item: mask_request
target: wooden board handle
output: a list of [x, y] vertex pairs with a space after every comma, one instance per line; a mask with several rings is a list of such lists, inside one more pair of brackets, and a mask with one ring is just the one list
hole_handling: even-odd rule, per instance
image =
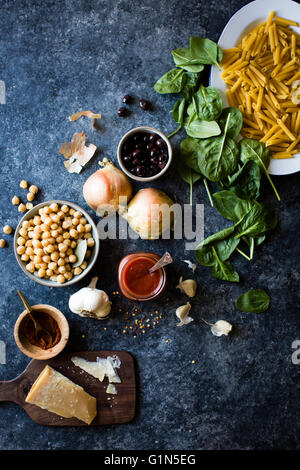
[[27, 379], [23, 380], [22, 375], [11, 381], [0, 381], [0, 402], [4, 402], [7, 401], [16, 403], [20, 405], [24, 402], [24, 393], [23, 388], [28, 386], [27, 383]]

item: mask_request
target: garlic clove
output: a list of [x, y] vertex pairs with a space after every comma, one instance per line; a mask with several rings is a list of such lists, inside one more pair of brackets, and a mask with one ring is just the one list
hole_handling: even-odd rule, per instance
[[195, 280], [189, 279], [183, 281], [183, 277], [181, 276], [179, 280], [179, 284], [175, 287], [179, 289], [180, 289], [181, 292], [186, 294], [187, 295], [191, 298], [195, 296], [197, 288], [197, 284]]
[[176, 311], [176, 315], [179, 319], [180, 321], [181, 322], [176, 325], [178, 326], [182, 326], [189, 323], [193, 321], [193, 318], [189, 316], [188, 315], [189, 312], [191, 308], [191, 305], [188, 301], [188, 303], [184, 305], [177, 308]]
[[193, 273], [196, 270], [197, 266], [194, 262], [193, 264], [190, 260], [183, 260], [183, 262], [185, 262], [188, 266], [191, 270], [192, 268]]
[[219, 337], [223, 335], [227, 335], [226, 336], [230, 333], [232, 329], [232, 325], [228, 322], [223, 320], [218, 320], [216, 323], [211, 326], [211, 331], [213, 334], [214, 335]]

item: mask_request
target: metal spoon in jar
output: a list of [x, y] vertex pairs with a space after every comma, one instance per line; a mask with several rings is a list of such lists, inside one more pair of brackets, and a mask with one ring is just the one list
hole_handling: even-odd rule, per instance
[[35, 330], [36, 338], [42, 333], [46, 339], [50, 342], [52, 342], [52, 337], [51, 333], [44, 328], [40, 324], [35, 318], [33, 314], [33, 309], [32, 311], [31, 307], [21, 292], [18, 290], [17, 292], [21, 299], [24, 305], [26, 310], [30, 317], [34, 325]]
[[149, 270], [149, 273], [152, 273], [157, 270], [167, 265], [172, 263], [173, 261], [172, 257], [171, 257], [170, 253], [166, 252]]

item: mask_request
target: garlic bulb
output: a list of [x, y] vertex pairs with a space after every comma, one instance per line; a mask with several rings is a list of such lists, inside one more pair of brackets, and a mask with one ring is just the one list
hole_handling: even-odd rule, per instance
[[92, 174], [85, 183], [83, 187], [83, 196], [88, 204], [98, 215], [102, 216], [106, 213], [111, 213], [123, 209], [127, 204], [132, 195], [132, 187], [129, 178], [106, 158], [99, 164], [104, 167]]
[[173, 225], [174, 213], [170, 211], [170, 207], [173, 205], [173, 201], [162, 191], [152, 188], [146, 188], [137, 192], [128, 205], [127, 211], [124, 215], [132, 229], [139, 234], [142, 239], [157, 239], [165, 231]]
[[111, 302], [107, 294], [103, 291], [96, 288], [96, 284], [98, 280], [98, 277], [93, 277], [89, 286], [81, 289], [71, 296], [69, 300], [69, 307], [72, 312], [79, 315], [83, 317], [90, 317], [98, 319], [105, 319], [109, 314], [111, 310]]
[[175, 287], [179, 289], [180, 289], [181, 292], [186, 294], [190, 298], [195, 296], [197, 288], [197, 284], [196, 281], [191, 279], [183, 280], [183, 279], [182, 275], [179, 280], [179, 284]]
[[179, 319], [180, 321], [181, 322], [176, 325], [178, 326], [182, 326], [189, 323], [193, 321], [193, 318], [188, 315], [191, 308], [191, 305], [188, 301], [188, 303], [184, 305], [177, 308], [176, 311], [176, 315]]

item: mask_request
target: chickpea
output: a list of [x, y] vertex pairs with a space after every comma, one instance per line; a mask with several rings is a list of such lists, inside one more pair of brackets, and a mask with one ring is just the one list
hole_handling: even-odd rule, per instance
[[56, 275], [52, 275], [50, 278], [51, 281], [56, 282], [57, 282], [57, 276]]
[[41, 261], [44, 254], [43, 249], [39, 248], [35, 248], [34, 251], [34, 252], [37, 256], [41, 258]]
[[87, 241], [87, 246], [89, 247], [93, 247], [95, 244], [95, 242], [93, 238], [88, 238]]
[[29, 261], [29, 256], [28, 255], [24, 253], [24, 254], [21, 255], [21, 260], [25, 262]]
[[70, 233], [68, 232], [64, 232], [63, 235], [62, 235], [65, 240], [70, 238]]
[[26, 254], [30, 256], [34, 255], [34, 251], [33, 248], [28, 246], [25, 251]]
[[54, 245], [49, 245], [45, 248], [47, 254], [48, 253], [52, 253], [56, 250], [55, 249]]
[[48, 231], [44, 232], [42, 234], [42, 239], [49, 239], [51, 237], [51, 233]]
[[65, 282], [65, 278], [64, 275], [60, 274], [57, 276], [57, 282], [59, 283], [63, 283]]
[[72, 241], [70, 245], [71, 250], [72, 249], [75, 249], [77, 245], [77, 242], [76, 241]]
[[22, 246], [18, 246], [17, 249], [17, 253], [20, 255], [24, 254], [26, 249], [24, 245]]
[[49, 264], [51, 261], [51, 257], [48, 255], [44, 255], [42, 258], [43, 262], [47, 264]]
[[72, 226], [72, 222], [71, 219], [65, 219], [62, 224], [62, 228], [64, 229], [68, 229]]
[[27, 200], [31, 202], [32, 201], [34, 200], [35, 196], [35, 194], [31, 192], [28, 192], [26, 198], [27, 196]]
[[24, 213], [26, 211], [26, 207], [22, 202], [20, 205], [19, 203], [18, 210], [18, 211]]
[[68, 246], [64, 243], [59, 243], [58, 247], [59, 251], [64, 253], [68, 250]]
[[61, 211], [65, 214], [69, 212], [69, 207], [66, 205], [62, 205], [61, 207]]
[[35, 267], [33, 262], [31, 262], [27, 264], [26, 267], [27, 270], [32, 273], [35, 271]]
[[59, 258], [59, 252], [57, 251], [53, 251], [55, 252], [51, 253], [50, 257], [52, 261], [57, 261]]
[[50, 211], [54, 212], [58, 212], [58, 204], [56, 203], [52, 203], [49, 207]]
[[6, 234], [11, 234], [13, 230], [11, 226], [9, 225], [5, 225], [3, 228], [3, 232]]
[[55, 271], [57, 268], [57, 263], [55, 262], [50, 262], [48, 265], [48, 269], [52, 269], [50, 270]]
[[74, 275], [80, 275], [82, 273], [82, 269], [80, 267], [76, 267], [74, 270]]
[[91, 251], [89, 250], [87, 250], [85, 255], [85, 259], [86, 257], [88, 259], [91, 255]]
[[74, 225], [76, 227], [79, 223], [79, 219], [74, 217], [72, 220], [73, 227]]
[[83, 224], [78, 224], [77, 229], [78, 233], [82, 233], [85, 232], [85, 228]]
[[26, 228], [22, 227], [19, 231], [19, 234], [23, 237], [27, 237], [28, 232]]
[[69, 247], [71, 244], [71, 240], [69, 239], [65, 239], [63, 243]]
[[19, 205], [20, 201], [19, 197], [15, 196], [13, 196], [12, 200], [12, 204], [15, 205]]
[[87, 240], [89, 237], [90, 239], [90, 234], [91, 233], [87, 232], [83, 235], [83, 238]]
[[66, 270], [67, 272], [71, 272], [72, 269], [70, 264], [68, 262], [66, 265], [65, 263]]
[[56, 214], [50, 214], [50, 217], [52, 221], [56, 223], [60, 222], [60, 219], [58, 215]]
[[83, 262], [80, 266], [81, 269], [84, 270], [85, 270], [87, 266], [87, 262], [85, 261], [83, 261]]
[[64, 273], [64, 276], [67, 281], [71, 280], [73, 277], [72, 273], [71, 272], [68, 272]]
[[69, 209], [69, 213], [72, 217], [74, 215], [76, 211], [72, 208]]
[[60, 219], [64, 217], [65, 217], [65, 213], [61, 210], [59, 210], [57, 214], [60, 218]]
[[41, 216], [35, 216], [33, 219], [34, 226], [35, 225], [41, 225], [42, 219], [41, 221]]
[[27, 202], [26, 204], [26, 208], [27, 210], [31, 210], [33, 208], [33, 204], [31, 202]]
[[29, 188], [29, 192], [35, 195], [36, 194], [38, 193], [39, 189], [36, 185], [31, 185]]
[[66, 251], [66, 255], [69, 256], [73, 254], [73, 250], [70, 248]]
[[85, 230], [86, 232], [90, 232], [92, 229], [91, 225], [90, 224], [86, 224], [85, 226]]
[[35, 238], [32, 242], [32, 246], [36, 249], [38, 249], [42, 248], [42, 244], [41, 241], [40, 241], [36, 239]]
[[55, 245], [56, 241], [57, 240], [53, 237], [51, 237], [48, 239], [49, 243], [50, 244], [51, 244]]
[[46, 273], [46, 270], [42, 268], [41, 267], [38, 271], [38, 276], [41, 278], [45, 277]]
[[46, 271], [46, 276], [51, 279], [51, 275], [52, 277], [53, 275], [54, 274], [52, 270], [48, 268]]
[[30, 227], [31, 224], [29, 220], [24, 220], [22, 224], [22, 227], [26, 228]]
[[64, 265], [61, 265], [58, 269], [59, 273], [62, 274], [66, 273], [66, 269]]
[[85, 225], [87, 224], [87, 221], [85, 217], [81, 217], [80, 220], [80, 224]]
[[56, 238], [59, 236], [58, 231], [56, 230], [52, 230], [51, 233], [51, 237]]
[[59, 258], [57, 262], [58, 267], [59, 266], [63, 266], [65, 264], [65, 260], [63, 258]]
[[28, 186], [28, 182], [26, 180], [22, 180], [19, 185], [22, 189], [27, 189]]
[[78, 232], [77, 230], [72, 228], [70, 231], [70, 236], [73, 238], [77, 238], [78, 236]]
[[43, 247], [47, 247], [48, 246], [50, 242], [49, 243], [49, 239], [45, 239], [47, 240], [42, 240], [41, 242]]
[[24, 245], [26, 241], [25, 238], [21, 237], [18, 237], [17, 240], [17, 244], [20, 245]]
[[63, 234], [64, 232], [62, 227], [60, 225], [57, 229], [57, 231], [59, 234]]
[[46, 218], [45, 216], [44, 224], [48, 226], [51, 226], [52, 222], [52, 221], [51, 217], [47, 216]]
[[44, 213], [45, 215], [50, 214], [51, 210], [50, 210], [49, 206], [46, 206], [42, 209], [44, 209]]
[[42, 257], [38, 255], [34, 256], [34, 263], [37, 264], [41, 263], [42, 261]]
[[74, 263], [77, 261], [77, 256], [73, 254], [72, 253], [69, 257], [69, 262], [73, 264]]
[[29, 230], [31, 231], [28, 230], [28, 236], [30, 238], [34, 238], [35, 235], [33, 230]]
[[52, 225], [51, 223], [50, 229], [53, 230], [57, 230], [59, 226], [58, 225], [57, 223], [53, 223]]

